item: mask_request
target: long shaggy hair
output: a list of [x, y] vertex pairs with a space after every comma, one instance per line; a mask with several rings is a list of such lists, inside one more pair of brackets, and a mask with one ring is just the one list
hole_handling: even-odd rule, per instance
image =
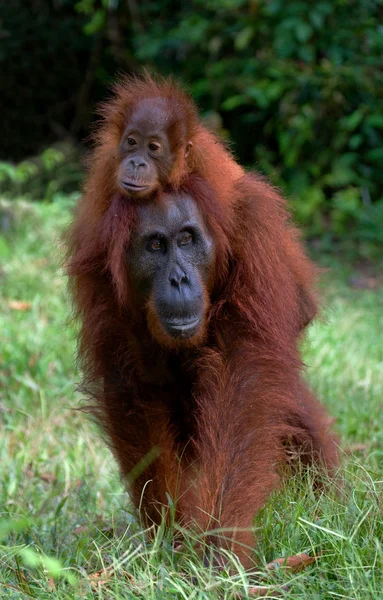
[[[232, 546], [246, 566], [251, 565], [252, 519], [280, 480], [281, 467], [288, 462], [292, 450], [306, 463], [316, 462], [330, 471], [337, 465], [336, 440], [328, 432], [329, 417], [301, 380], [302, 366], [297, 346], [302, 329], [315, 316], [316, 304], [312, 289], [317, 271], [303, 250], [297, 229], [291, 224], [285, 202], [274, 188], [258, 175], [244, 175], [223, 145], [200, 125], [192, 101], [172, 82], [146, 79], [127, 79], [117, 85], [114, 98], [103, 107], [103, 123], [96, 134], [88, 180], [70, 233], [68, 273], [77, 317], [80, 322], [79, 355], [84, 375], [84, 386], [94, 400], [95, 411], [107, 434], [123, 475], [129, 481], [133, 500], [149, 521], [159, 522], [170, 497], [176, 504], [176, 516], [184, 525], [196, 524], [205, 531], [219, 526], [233, 533], [212, 537], [212, 543]], [[173, 115], [183, 114], [193, 142], [192, 156], [170, 183], [193, 197], [215, 242], [216, 259], [203, 340], [197, 347], [172, 350], [161, 346], [150, 334], [144, 307], [136, 307], [126, 257], [137, 218], [136, 205], [117, 190], [112, 183], [116, 167], [116, 149], [128, 113], [140, 99], [157, 95], [167, 98]], [[131, 477], [137, 465], [141, 465], [139, 476]], [[152, 201], [160, 201], [161, 192]]]

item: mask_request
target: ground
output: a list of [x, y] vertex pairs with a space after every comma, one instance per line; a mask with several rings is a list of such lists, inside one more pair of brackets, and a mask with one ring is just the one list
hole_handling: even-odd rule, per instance
[[[344, 452], [337, 495], [329, 488], [315, 495], [311, 489], [309, 472], [290, 480], [270, 501], [256, 522], [258, 568], [249, 580], [232, 558], [231, 573], [216, 574], [199, 564], [188, 541], [180, 552], [174, 552], [167, 533], [160, 531], [154, 543], [147, 543], [130, 511], [129, 500], [119, 479], [117, 467], [99, 432], [88, 416], [77, 410], [82, 396], [74, 390], [80, 376], [75, 364], [75, 326], [70, 320], [69, 301], [61, 265], [63, 256], [62, 233], [69, 221], [71, 202], [64, 200], [53, 204], [11, 204], [2, 208], [0, 247], [0, 327], [1, 335], [0, 358], [0, 597], [51, 599], [208, 599], [247, 598], [256, 582], [269, 590], [269, 596], [302, 599], [354, 598], [362, 600], [383, 598], [383, 342], [383, 290], [355, 289], [349, 286], [350, 268], [332, 259], [333, 268], [323, 278], [324, 317], [310, 328], [303, 350], [309, 381], [334, 417]], [[277, 557], [288, 557], [303, 552], [319, 557], [315, 563], [296, 574], [283, 567], [271, 570], [264, 566]]]

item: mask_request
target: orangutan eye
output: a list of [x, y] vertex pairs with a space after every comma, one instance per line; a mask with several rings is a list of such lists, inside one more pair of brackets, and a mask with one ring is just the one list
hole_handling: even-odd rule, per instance
[[149, 149], [153, 152], [157, 152], [160, 148], [160, 145], [153, 142], [152, 141], [149, 145]]
[[186, 245], [190, 244], [193, 240], [193, 237], [191, 233], [186, 231], [182, 233], [179, 239], [179, 245]]
[[132, 146], [136, 145], [136, 140], [134, 138], [130, 137], [128, 137], [127, 140], [128, 145]]
[[161, 251], [163, 250], [165, 246], [164, 241], [160, 238], [153, 238], [148, 244], [147, 249], [151, 252], [156, 252]]

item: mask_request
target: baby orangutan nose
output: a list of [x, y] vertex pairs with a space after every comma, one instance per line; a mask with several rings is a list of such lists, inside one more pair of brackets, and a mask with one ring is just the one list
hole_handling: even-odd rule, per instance
[[148, 167], [148, 166], [147, 162], [140, 158], [135, 158], [137, 159], [131, 159], [129, 162], [129, 166], [133, 168], [133, 171], [140, 169], [143, 170]]

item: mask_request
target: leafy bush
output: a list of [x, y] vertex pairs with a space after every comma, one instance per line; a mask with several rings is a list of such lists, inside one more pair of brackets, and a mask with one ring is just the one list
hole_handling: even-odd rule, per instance
[[34, 200], [46, 200], [51, 201], [57, 193], [70, 193], [78, 190], [82, 179], [81, 157], [79, 152], [71, 143], [63, 142], [44, 150], [39, 156], [27, 159], [17, 164], [5, 162], [0, 162], [0, 193], [5, 196], [16, 197], [22, 196]]
[[137, 55], [143, 61], [151, 61], [170, 71], [176, 65], [184, 78], [190, 81], [194, 94], [207, 109], [212, 107], [223, 115], [224, 126], [231, 131], [240, 159], [247, 164], [256, 166], [267, 174], [291, 196], [299, 221], [310, 225], [314, 233], [320, 232], [328, 221], [337, 235], [342, 235], [358, 222], [370, 204], [383, 197], [383, 112], [383, 72], [380, 67], [383, 48], [383, 2], [379, 0], [322, 0], [313, 4], [304, 1], [260, 0], [249, 2], [242, 0], [196, 0], [171, 18], [159, 3], [150, 3], [141, 10], [144, 25], [135, 38]]

